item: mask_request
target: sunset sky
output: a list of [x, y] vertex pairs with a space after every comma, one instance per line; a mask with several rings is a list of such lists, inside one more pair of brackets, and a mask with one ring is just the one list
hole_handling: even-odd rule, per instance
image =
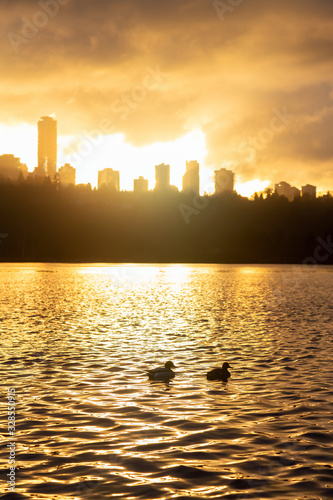
[[77, 182], [90, 182], [96, 186], [98, 170], [109, 166], [121, 172], [121, 189], [132, 189], [134, 178], [143, 175], [150, 180], [150, 189], [154, 187], [154, 164], [163, 162], [171, 164], [171, 181], [180, 188], [186, 160], [199, 160], [201, 168], [201, 191], [212, 191], [212, 171], [224, 167], [235, 170], [239, 191], [245, 194], [283, 180], [299, 187], [307, 183], [317, 185], [320, 191], [333, 190], [333, 143], [332, 139], [333, 109], [333, 0], [176, 0], [2, 0], [0, 6], [1, 45], [0, 56], [0, 153], [14, 153], [33, 170], [37, 161], [37, 122], [41, 116], [54, 114], [58, 122], [59, 166], [68, 161], [77, 168]]

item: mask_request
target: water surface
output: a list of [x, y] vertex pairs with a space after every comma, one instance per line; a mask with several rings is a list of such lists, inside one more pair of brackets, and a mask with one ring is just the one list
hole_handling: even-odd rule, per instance
[[[229, 266], [151, 265], [141, 266], [26, 264], [0, 264], [0, 310], [2, 389], [6, 399], [8, 387], [16, 391], [16, 491], [24, 498], [55, 500], [76, 499], [259, 499], [263, 498], [316, 500], [333, 498], [332, 429], [333, 390], [332, 373], [333, 269], [326, 267], [313, 270], [299, 266]], [[149, 381], [145, 371], [170, 359], [175, 363], [177, 375], [169, 384]], [[232, 375], [228, 383], [206, 381], [205, 374], [210, 369], [225, 362], [230, 362]], [[8, 450], [1, 447], [3, 492], [6, 492]], [[9, 442], [5, 409], [2, 413], [3, 442]]]

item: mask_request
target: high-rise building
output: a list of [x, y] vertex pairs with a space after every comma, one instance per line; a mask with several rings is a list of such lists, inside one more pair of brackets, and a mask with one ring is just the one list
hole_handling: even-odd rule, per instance
[[314, 186], [307, 184], [306, 186], [302, 186], [302, 197], [315, 198], [316, 198], [316, 186]]
[[222, 168], [219, 170], [214, 172], [215, 174], [215, 193], [218, 194], [228, 192], [232, 193], [234, 190], [234, 172], [231, 171], [224, 168]]
[[65, 165], [60, 168], [59, 168], [58, 172], [59, 176], [59, 181], [61, 184], [66, 186], [71, 185], [75, 185], [76, 171], [77, 170], [68, 163], [65, 164]]
[[194, 193], [198, 194], [199, 192], [199, 183], [200, 185], [199, 176], [199, 163], [196, 161], [186, 161], [186, 171], [184, 175], [183, 176], [182, 183], [182, 187], [183, 191], [193, 192]]
[[0, 156], [0, 177], [10, 179], [14, 181], [19, 180], [20, 174], [24, 178], [26, 178], [28, 173], [28, 169], [26, 165], [21, 163], [20, 158], [15, 157], [13, 154], [5, 154]]
[[138, 179], [134, 179], [134, 191], [137, 192], [148, 192], [148, 180], [143, 178], [143, 176], [139, 176], [139, 178]]
[[112, 190], [119, 191], [120, 185], [120, 176], [119, 171], [115, 171], [111, 168], [106, 168], [103, 170], [98, 172], [98, 189], [99, 189], [104, 186], [105, 187], [111, 188]]
[[290, 202], [294, 200], [296, 198], [300, 196], [300, 192], [299, 188], [293, 187], [289, 184], [285, 182], [280, 182], [279, 184], [275, 184], [275, 191], [279, 196], [283, 196], [287, 198]]
[[50, 116], [43, 116], [38, 123], [38, 172], [48, 176], [53, 180], [57, 170], [57, 121]]
[[166, 190], [171, 187], [170, 186], [170, 165], [167, 165], [163, 163], [155, 166], [155, 189], [160, 190]]

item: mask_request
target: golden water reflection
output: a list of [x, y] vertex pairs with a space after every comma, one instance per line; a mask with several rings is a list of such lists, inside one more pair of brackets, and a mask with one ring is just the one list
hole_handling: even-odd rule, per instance
[[[305, 281], [303, 269], [292, 266], [197, 266], [67, 265], [49, 264], [11, 265], [1, 264], [0, 269], [0, 324], [3, 348], [1, 388], [15, 387], [17, 397], [17, 491], [24, 498], [56, 500], [94, 498], [184, 499], [247, 498], [320, 499], [332, 496], [332, 388], [331, 384], [333, 292], [332, 270], [326, 267], [308, 274]], [[176, 378], [167, 384], [148, 380], [146, 370], [172, 359], [176, 366]], [[232, 365], [232, 376], [228, 383], [208, 382], [205, 376], [208, 370], [226, 360]], [[6, 464], [7, 453], [4, 447], [0, 455]]]

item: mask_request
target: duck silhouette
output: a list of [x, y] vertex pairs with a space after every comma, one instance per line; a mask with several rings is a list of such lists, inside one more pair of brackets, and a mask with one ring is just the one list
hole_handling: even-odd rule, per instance
[[210, 380], [220, 380], [224, 382], [228, 382], [227, 381], [230, 376], [230, 373], [227, 368], [231, 368], [231, 367], [228, 362], [224, 362], [222, 368], [216, 368], [212, 370], [207, 373], [207, 379]]
[[150, 380], [168, 380], [175, 377], [175, 372], [172, 371], [171, 368], [175, 368], [175, 366], [172, 361], [167, 361], [164, 367], [161, 367], [153, 369], [148, 371], [148, 376]]

